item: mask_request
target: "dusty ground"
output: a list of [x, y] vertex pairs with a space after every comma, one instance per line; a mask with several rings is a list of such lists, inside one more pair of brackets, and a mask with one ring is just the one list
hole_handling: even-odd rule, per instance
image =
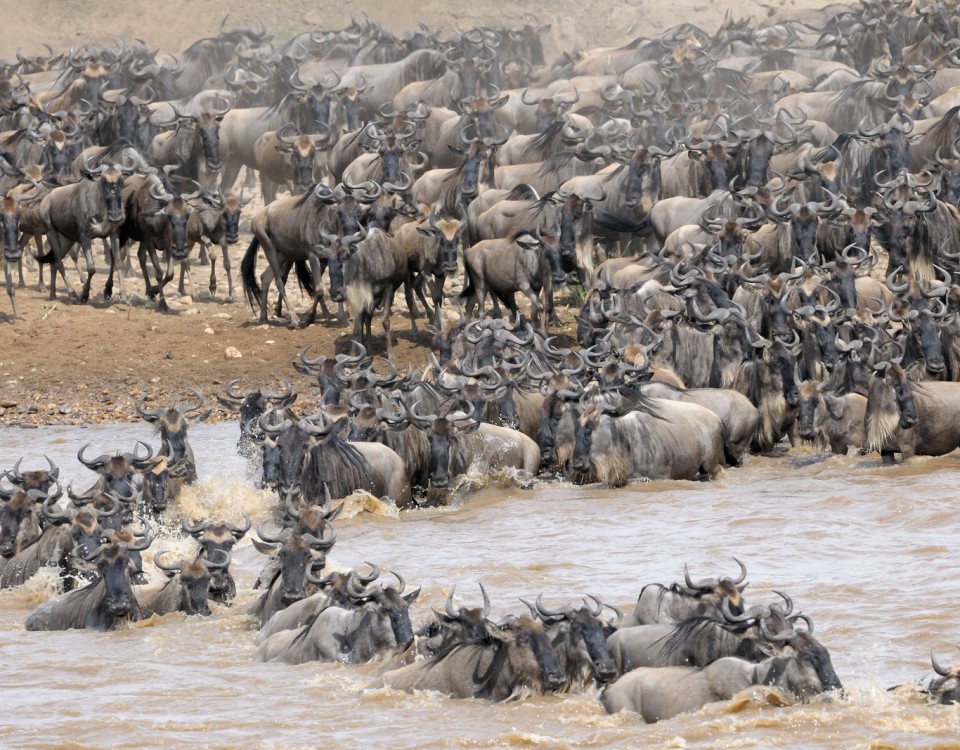
[[[229, 380], [240, 377], [243, 385], [277, 385], [280, 378], [290, 378], [299, 390], [309, 392], [308, 380], [296, 374], [290, 365], [304, 345], [315, 344], [314, 353], [331, 354], [350, 339], [350, 329], [318, 325], [294, 331], [279, 323], [261, 327], [246, 304], [224, 302], [226, 284], [221, 274], [219, 296], [211, 300], [206, 290], [208, 268], [195, 268], [194, 275], [201, 293], [200, 303], [176, 302], [173, 314], [161, 314], [142, 298], [142, 283], [131, 305], [104, 303], [101, 294], [107, 270], [97, 250], [98, 273], [93, 279], [94, 301], [87, 305], [69, 305], [64, 295], [55, 303], [37, 291], [35, 270], [28, 270], [28, 286], [16, 294], [24, 320], [12, 322], [7, 294], [0, 292], [0, 424], [77, 423], [104, 420], [137, 419], [133, 404], [144, 393], [160, 404], [190, 400], [189, 387], [198, 387], [210, 402]], [[494, 14], [467, 0], [427, 0], [418, 4], [375, 0], [291, 0], [284, 2], [233, 0], [229, 4], [207, 0], [170, 0], [164, 3], [93, 4], [79, 0], [0, 0], [0, 58], [12, 59], [17, 49], [39, 52], [44, 41], [59, 51], [87, 40], [139, 37], [163, 51], [177, 51], [202, 35], [215, 35], [226, 10], [230, 10], [229, 24], [251, 24], [259, 16], [279, 41], [312, 26], [339, 28], [364, 12], [399, 31], [414, 26], [417, 18], [449, 28], [520, 18], [531, 11], [552, 24], [547, 49], [550, 56], [562, 49], [614, 44], [640, 34], [654, 34], [680, 22], [691, 21], [712, 32], [719, 26], [727, 5], [699, 0], [630, 0], [614, 3], [556, 0], [548, 5], [528, 0], [497, 6]], [[426, 335], [418, 342], [411, 336], [406, 318], [394, 317], [396, 362], [424, 364]], [[776, 0], [771, 4], [756, 2], [737, 4], [736, 16], [751, 12], [758, 21], [773, 11], [795, 8], [794, 2]], [[234, 275], [249, 238], [243, 237], [233, 252]], [[227, 347], [234, 347], [242, 357], [227, 357]], [[565, 321], [572, 320], [573, 310], [561, 312]], [[799, 0], [798, 5], [814, 8], [817, 3]], [[257, 207], [251, 203], [247, 219]]]

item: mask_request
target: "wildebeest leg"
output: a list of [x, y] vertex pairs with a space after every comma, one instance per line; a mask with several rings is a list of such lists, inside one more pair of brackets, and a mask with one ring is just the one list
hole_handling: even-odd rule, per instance
[[147, 256], [149, 249], [147, 243], [141, 242], [138, 248], [138, 260], [144, 280], [145, 288], [145, 293], [148, 299], [152, 299], [156, 296], [157, 290], [155, 286], [151, 285], [147, 265]]
[[[416, 318], [418, 315], [414, 298], [414, 281], [412, 273], [408, 273], [407, 277], [404, 281], [404, 295], [411, 323], [411, 330], [415, 337], [419, 339], [419, 332], [416, 323]], [[429, 317], [430, 309], [424, 301], [426, 313]]]
[[169, 307], [164, 294], [164, 287], [173, 280], [174, 276], [172, 253], [166, 252], [164, 254], [166, 262], [166, 268], [162, 275], [158, 275], [158, 302], [157, 309], [161, 312], [170, 312]]
[[4, 262], [4, 272], [7, 291], [11, 304], [13, 313], [13, 317], [15, 320], [21, 318], [18, 309], [15, 296], [15, 289], [13, 283], [11, 265], [10, 261], [5, 259]]
[[80, 297], [81, 303], [86, 304], [89, 300], [90, 290], [93, 276], [96, 272], [95, 263], [93, 258], [92, 243], [90, 237], [82, 236], [80, 241], [84, 256], [87, 275], [83, 285]]
[[221, 179], [220, 190], [224, 195], [230, 191], [239, 174], [241, 164], [232, 160], [224, 160], [221, 172]]
[[179, 262], [180, 268], [180, 288], [179, 292], [182, 296], [184, 293], [182, 288], [184, 275], [186, 275], [190, 288], [190, 294], [192, 302], [197, 302], [199, 299], [191, 273], [191, 266], [189, 256], [188, 257]]
[[68, 246], [69, 240], [54, 229], [48, 236], [48, 240], [53, 258], [50, 264], [51, 268], [51, 285], [49, 299], [53, 300], [56, 299], [56, 276], [58, 269], [63, 279], [65, 288], [71, 298], [75, 298], [76, 294], [69, 282], [66, 276], [62, 261], [64, 255]]
[[323, 274], [327, 267], [327, 262], [322, 258], [312, 253], [310, 262], [315, 285], [315, 302], [314, 313], [318, 304], [324, 317], [328, 319], [332, 317], [331, 313], [325, 303], [325, 295], [322, 286]]
[[[387, 359], [392, 361], [392, 339], [390, 325], [390, 320], [391, 310], [396, 289], [390, 284], [385, 291], [382, 316], [381, 320], [386, 342], [386, 355]], [[412, 331], [418, 336], [417, 328], [411, 316]], [[372, 310], [368, 319], [368, 328], [371, 324], [372, 314]]]
[[[301, 328], [304, 324], [297, 315], [288, 298], [283, 279], [283, 270], [280, 265], [278, 250], [270, 241], [263, 239], [261, 245], [269, 264], [268, 271], [271, 271], [276, 283], [281, 301], [288, 311], [290, 319], [290, 327]], [[261, 308], [262, 317], [265, 318], [267, 306], [267, 295], [269, 288], [268, 272], [264, 272], [261, 278], [262, 289]]]
[[228, 288], [228, 295], [225, 301], [232, 303], [236, 301], [232, 277], [232, 272], [228, 246], [225, 238], [221, 244], [222, 255], [223, 259], [223, 269], [227, 278]]
[[120, 297], [123, 302], [127, 302], [128, 299], [125, 287], [125, 274], [123, 269], [118, 235], [115, 233], [110, 236], [110, 270], [107, 282], [104, 289], [104, 299], [110, 299], [113, 291], [113, 277], [116, 272], [120, 289]]
[[[27, 249], [31, 238], [27, 233], [23, 233], [20, 239], [20, 243], [21, 254], [25, 255], [30, 261], [34, 257], [27, 254]], [[43, 254], [42, 249], [42, 235], [38, 235], [33, 238], [37, 248], [36, 255], [39, 256]], [[38, 263], [38, 291], [42, 293], [44, 290], [44, 286], [42, 276], [42, 265]], [[21, 286], [23, 281], [22, 272], [21, 268]]]
[[18, 275], [19, 279], [19, 287], [24, 288], [25, 286], [25, 282], [23, 270], [23, 258], [22, 253], [17, 262]]
[[[289, 277], [289, 273], [292, 267], [292, 265], [288, 262], [284, 262], [281, 266], [281, 273], [280, 277], [285, 285]], [[275, 317], [280, 318], [282, 315], [283, 303], [283, 299], [279, 294], [277, 300], [275, 307]]]
[[433, 302], [433, 325], [438, 328], [441, 326], [441, 307], [443, 299], [443, 291], [445, 283], [445, 276], [438, 276], [428, 281], [430, 288], [431, 298]]

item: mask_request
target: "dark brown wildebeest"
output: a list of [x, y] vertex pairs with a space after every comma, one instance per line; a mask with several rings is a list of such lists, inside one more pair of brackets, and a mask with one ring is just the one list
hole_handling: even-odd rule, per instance
[[[158, 456], [167, 458], [167, 469], [172, 472], [176, 466], [175, 476], [181, 477], [184, 483], [193, 483], [197, 478], [194, 454], [187, 437], [187, 429], [190, 422], [202, 421], [209, 416], [209, 411], [192, 417], [188, 419], [187, 415], [203, 408], [206, 400], [197, 389], [191, 388], [198, 401], [194, 406], [171, 406], [167, 408], [148, 410], [144, 408], [146, 394], [138, 400], [136, 408], [139, 415], [148, 422], [155, 423], [161, 438], [161, 446]], [[164, 498], [174, 499], [180, 487], [174, 487], [167, 485]], [[155, 504], [163, 498], [154, 498]]]
[[[408, 276], [405, 282], [405, 292], [408, 311], [413, 309], [413, 291], [417, 294], [427, 313], [432, 317], [434, 326], [439, 327], [441, 322], [440, 313], [444, 296], [443, 289], [448, 276], [454, 276], [457, 271], [457, 251], [467, 224], [462, 219], [438, 217], [435, 207], [424, 220], [405, 223], [397, 230], [395, 237], [407, 258]], [[432, 312], [426, 301], [423, 290], [425, 281], [429, 285], [433, 306]]]
[[63, 493], [58, 483], [55, 483], [55, 494], [49, 496], [47, 490], [15, 488], [6, 491], [0, 486], [0, 559], [0, 566], [30, 545], [41, 535], [42, 521], [40, 514], [40, 505], [51, 496], [55, 501]]
[[13, 280], [13, 267], [20, 264], [22, 256], [22, 249], [20, 243], [21, 202], [31, 200], [40, 194], [39, 186], [32, 194], [20, 193], [12, 193], [0, 201], [0, 246], [2, 244], [4, 277], [8, 296], [12, 307], [12, 316], [15, 320], [21, 318], [16, 302], [15, 290]]
[[221, 106], [196, 115], [179, 113], [174, 106], [175, 120], [164, 125], [176, 124], [175, 129], [155, 135], [149, 147], [148, 153], [152, 161], [159, 166], [177, 165], [176, 175], [172, 177], [181, 189], [195, 181], [208, 190], [216, 190], [221, 167], [219, 130], [221, 121], [230, 108], [229, 103], [224, 101]]
[[242, 526], [235, 526], [226, 522], [212, 522], [208, 520], [192, 525], [186, 517], [182, 521], [182, 529], [196, 539], [206, 559], [213, 560], [218, 553], [228, 556], [227, 564], [212, 567], [209, 588], [210, 599], [224, 603], [231, 601], [236, 596], [236, 585], [229, 569], [229, 557], [235, 544], [249, 531], [251, 524], [249, 517], [244, 512]]
[[[126, 165], [102, 166], [95, 169], [81, 167], [81, 181], [72, 184], [54, 188], [41, 201], [39, 212], [51, 249], [47, 254], [37, 257], [40, 264], [51, 264], [51, 280], [50, 299], [56, 299], [55, 271], [63, 272], [62, 262], [74, 242], [80, 242], [86, 262], [87, 274], [79, 300], [85, 303], [89, 300], [91, 280], [96, 271], [90, 242], [95, 238], [109, 238], [111, 251], [111, 263], [110, 280], [120, 266], [118, 231], [125, 218], [121, 193], [125, 177], [132, 171]], [[68, 286], [70, 296], [76, 296], [74, 290]]]
[[[64, 594], [46, 602], [33, 611], [26, 621], [26, 629], [31, 631], [44, 630], [62, 630], [80, 628], [107, 630], [113, 629], [123, 623], [140, 619], [139, 607], [131, 586], [131, 578], [134, 564], [127, 553], [141, 551], [148, 547], [152, 540], [148, 534], [142, 541], [135, 543], [120, 541], [109, 541], [99, 547], [86, 559], [94, 562], [98, 576], [96, 580], [84, 587]], [[118, 539], [111, 534], [112, 539]]]
[[[239, 222], [242, 208], [250, 202], [252, 198], [244, 199], [242, 190], [239, 198], [229, 194], [225, 197], [218, 192], [201, 191], [201, 203], [192, 203], [193, 210], [187, 222], [188, 254], [192, 251], [194, 244], [199, 242], [201, 246], [201, 263], [208, 246], [207, 241], [214, 245], [220, 245], [228, 286], [227, 302], [235, 302], [234, 289], [228, 247], [237, 243], [239, 239]], [[209, 289], [211, 295], [215, 295], [218, 287], [216, 276], [216, 257], [212, 252], [209, 257], [211, 262]], [[179, 292], [183, 294], [183, 273], [181, 273]]]
[[[338, 236], [321, 231], [324, 240], [331, 244], [326, 256], [330, 271], [331, 287], [331, 298], [337, 301], [346, 298], [354, 319], [354, 338], [366, 346], [370, 344], [372, 321], [375, 312], [379, 307], [383, 310], [381, 321], [385, 336], [386, 357], [392, 359], [392, 338], [390, 330], [390, 315], [395, 291], [408, 277], [408, 262], [405, 254], [395, 239], [381, 230], [374, 227], [363, 234], [358, 242], [348, 247]], [[414, 315], [416, 310], [409, 311], [413, 333], [418, 334]]]
[[142, 456], [135, 452], [112, 455], [103, 454], [91, 460], [86, 459], [82, 456], [89, 443], [82, 446], [78, 451], [77, 458], [84, 466], [100, 475], [96, 483], [85, 492], [75, 496], [68, 491], [75, 502], [90, 501], [103, 494], [109, 493], [121, 498], [134, 497], [139, 489], [134, 484], [135, 463], [145, 461], [153, 456], [152, 448], [141, 441], [137, 441], [137, 446], [142, 445], [146, 451], [146, 455]]
[[175, 563], [166, 563], [160, 558], [167, 551], [158, 551], [154, 556], [154, 564], [169, 576], [169, 581], [159, 584], [147, 584], [136, 589], [135, 593], [142, 617], [168, 614], [177, 611], [181, 611], [188, 615], [210, 615], [208, 603], [208, 591], [214, 571], [221, 570], [230, 564], [230, 554], [225, 552], [216, 552], [213, 557], [206, 557], [202, 552], [192, 561], [180, 560]]
[[288, 123], [278, 130], [268, 132], [258, 138], [254, 146], [257, 169], [260, 177], [263, 201], [265, 205], [275, 200], [278, 187], [287, 188], [292, 195], [302, 193], [315, 183], [318, 150], [329, 141], [329, 128], [325, 134], [311, 135], [299, 133], [293, 123]]

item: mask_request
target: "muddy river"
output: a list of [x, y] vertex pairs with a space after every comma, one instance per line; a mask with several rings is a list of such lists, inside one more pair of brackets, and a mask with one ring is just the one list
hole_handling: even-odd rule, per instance
[[[31, 609], [52, 594], [50, 580], [41, 575], [19, 589], [0, 592], [0, 746], [89, 748], [155, 746], [381, 748], [587, 747], [602, 748], [669, 747], [920, 748], [960, 746], [960, 710], [886, 692], [890, 686], [930, 676], [931, 648], [943, 663], [960, 663], [956, 584], [960, 570], [960, 513], [956, 513], [959, 460], [954, 456], [884, 468], [877, 460], [835, 457], [813, 464], [755, 457], [711, 483], [668, 482], [637, 484], [618, 490], [545, 483], [528, 490], [486, 488], [450, 508], [394, 513], [377, 503], [353, 503], [337, 525], [339, 539], [330, 558], [341, 566], [361, 566], [366, 559], [402, 573], [410, 587], [423, 586], [412, 616], [415, 626], [429, 617], [429, 606], [441, 607], [451, 584], [466, 603], [479, 603], [478, 581], [490, 592], [495, 615], [526, 611], [518, 599], [543, 593], [547, 606], [579, 601], [584, 593], [629, 608], [646, 582], [679, 580], [686, 562], [694, 578], [737, 573], [734, 554], [748, 567], [747, 603], [775, 601], [772, 589], [784, 589], [815, 623], [817, 637], [829, 650], [847, 693], [847, 700], [775, 708], [750, 699], [723, 703], [649, 727], [633, 715], [607, 716], [593, 693], [495, 705], [366, 688], [377, 668], [312, 663], [298, 666], [252, 662], [254, 625], [243, 609], [264, 559], [245, 538], [233, 555], [239, 598], [232, 608], [213, 606], [213, 617], [188, 619], [180, 614], [151, 619], [117, 632], [26, 633], [22, 626]], [[249, 465], [235, 453], [236, 423], [191, 427], [201, 481], [181, 498], [186, 511], [239, 521], [241, 510], [263, 519], [274, 500], [251, 487]], [[95, 477], [76, 460], [77, 448], [90, 441], [89, 455], [131, 449], [136, 438], [158, 443], [145, 424], [0, 431], [0, 469], [25, 456], [24, 469], [43, 466], [44, 452], [61, 466], [61, 480], [83, 491]], [[150, 550], [192, 548], [167, 528]]]

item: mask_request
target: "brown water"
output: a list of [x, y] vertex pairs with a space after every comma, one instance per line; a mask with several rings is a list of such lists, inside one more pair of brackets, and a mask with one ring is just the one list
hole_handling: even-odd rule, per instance
[[[169, 615], [116, 632], [26, 633], [22, 622], [49, 591], [40, 580], [0, 596], [0, 746], [95, 748], [113, 746], [484, 748], [505, 747], [758, 747], [908, 748], [960, 747], [960, 711], [885, 692], [887, 687], [929, 676], [931, 648], [943, 663], [959, 663], [960, 623], [955, 613], [960, 517], [956, 510], [957, 458], [919, 459], [888, 469], [877, 461], [836, 457], [798, 468], [787, 459], [754, 458], [710, 484], [659, 482], [612, 490], [545, 484], [530, 490], [485, 490], [449, 509], [392, 514], [363, 512], [339, 522], [334, 561], [353, 567], [368, 559], [403, 573], [410, 587], [423, 586], [413, 623], [425, 620], [455, 582], [465, 602], [479, 602], [478, 581], [490, 592], [496, 614], [525, 611], [517, 598], [543, 593], [547, 605], [576, 601], [586, 593], [629, 607], [645, 582], [677, 580], [686, 561], [694, 577], [736, 573], [733, 554], [748, 565], [748, 603], [775, 599], [770, 589], [784, 589], [815, 622], [817, 636], [829, 650], [849, 697], [844, 701], [773, 709], [761, 699], [728, 702], [649, 727], [632, 715], [607, 716], [593, 693], [498, 705], [365, 688], [377, 668], [316, 664], [292, 666], [251, 662], [254, 632], [241, 607], [264, 560], [245, 539], [234, 556], [240, 603], [203, 619]], [[248, 466], [234, 453], [235, 423], [190, 428], [202, 481], [184, 504], [238, 519], [240, 509], [262, 517], [271, 501], [247, 483]], [[83, 490], [94, 476], [75, 460], [76, 449], [88, 440], [94, 453], [130, 448], [135, 438], [150, 439], [149, 427], [127, 426], [0, 431], [0, 467], [9, 467], [23, 452], [27, 469], [45, 452], [61, 464], [61, 476]], [[160, 539], [154, 547], [178, 548], [172, 539]]]

